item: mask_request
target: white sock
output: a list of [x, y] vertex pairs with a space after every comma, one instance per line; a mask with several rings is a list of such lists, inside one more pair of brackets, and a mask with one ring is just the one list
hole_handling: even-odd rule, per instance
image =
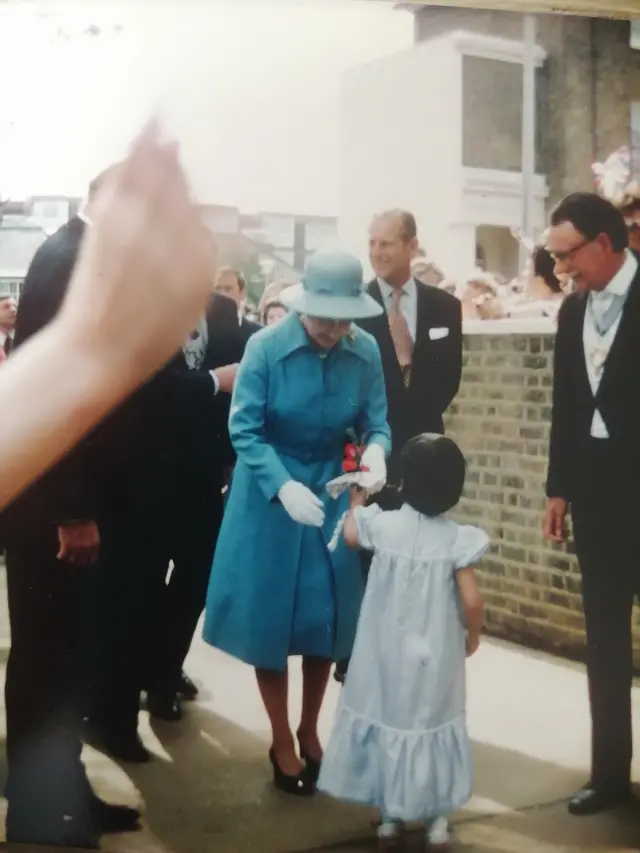
[[395, 837], [400, 833], [401, 821], [384, 819], [378, 828], [377, 833], [378, 837], [383, 838], [391, 838]]

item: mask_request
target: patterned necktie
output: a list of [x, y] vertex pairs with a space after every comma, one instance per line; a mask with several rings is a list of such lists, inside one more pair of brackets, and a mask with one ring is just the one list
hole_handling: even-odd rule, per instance
[[388, 312], [388, 319], [390, 331], [396, 354], [401, 369], [405, 387], [409, 386], [414, 344], [409, 329], [407, 321], [400, 308], [400, 299], [407, 294], [403, 290], [394, 288], [392, 293], [391, 302]]
[[625, 304], [625, 299], [618, 295], [605, 292], [600, 293], [591, 293], [589, 299], [589, 305], [594, 326], [601, 337], [605, 335], [613, 325], [621, 314]]

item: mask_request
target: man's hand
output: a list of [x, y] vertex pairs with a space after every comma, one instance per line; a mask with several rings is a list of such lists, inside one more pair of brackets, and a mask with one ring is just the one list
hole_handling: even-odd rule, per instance
[[472, 634], [468, 632], [466, 638], [466, 657], [472, 657], [476, 653], [480, 645], [481, 637], [480, 632], [475, 632]]
[[216, 377], [218, 385], [218, 392], [232, 393], [234, 386], [238, 370], [238, 363], [221, 367], [211, 371], [212, 375]]
[[89, 565], [95, 563], [99, 555], [100, 539], [98, 528], [94, 522], [86, 522], [82, 523], [58, 526], [58, 535], [60, 548], [56, 559], [77, 565]]
[[560, 543], [566, 541], [566, 518], [568, 507], [567, 501], [561, 498], [548, 498], [543, 530], [545, 538], [550, 541]]

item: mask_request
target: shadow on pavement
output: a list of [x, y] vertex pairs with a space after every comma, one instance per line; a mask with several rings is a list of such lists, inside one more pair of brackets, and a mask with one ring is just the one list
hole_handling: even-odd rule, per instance
[[[166, 756], [146, 766], [127, 770], [146, 803], [146, 818], [152, 835], [162, 843], [162, 849], [178, 853], [200, 853], [209, 849], [222, 853], [295, 853], [306, 851], [368, 850], [374, 847], [373, 811], [335, 802], [323, 797], [296, 799], [277, 793], [272, 787], [266, 740], [195, 704], [188, 707], [184, 722], [177, 724], [153, 724], [153, 731]], [[475, 744], [476, 794], [468, 809], [456, 816], [458, 841], [455, 850], [466, 853], [486, 853], [526, 851], [541, 853], [564, 850], [567, 845], [575, 845], [579, 826], [582, 840], [574, 850], [592, 846], [589, 837], [615, 846], [625, 843], [632, 828], [614, 817], [590, 821], [590, 827], [568, 816], [564, 806], [513, 814], [513, 810], [527, 808], [549, 800], [550, 790], [558, 800], [568, 797], [584, 780], [566, 768], [486, 744]], [[421, 850], [420, 832], [411, 837], [411, 843]]]

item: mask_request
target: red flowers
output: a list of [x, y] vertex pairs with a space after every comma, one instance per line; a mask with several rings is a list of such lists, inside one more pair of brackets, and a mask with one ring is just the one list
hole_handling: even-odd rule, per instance
[[363, 446], [352, 443], [345, 444], [343, 463], [342, 467], [344, 473], [352, 473], [368, 469], [361, 467], [361, 460], [365, 449]]

